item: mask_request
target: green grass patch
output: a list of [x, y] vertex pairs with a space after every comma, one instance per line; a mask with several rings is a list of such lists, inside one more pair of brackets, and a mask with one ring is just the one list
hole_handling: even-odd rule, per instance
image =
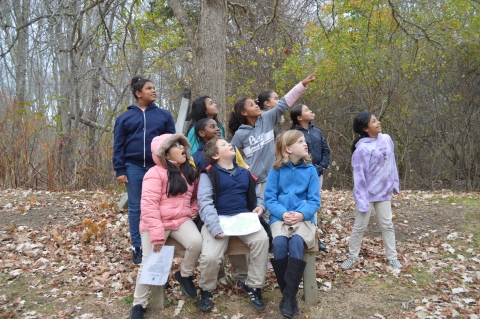
[[425, 287], [436, 279], [434, 275], [427, 273], [427, 269], [425, 268], [420, 268], [414, 267], [409, 270], [409, 272], [412, 276], [412, 278], [411, 279], [416, 281], [417, 282], [417, 286], [421, 288]]
[[130, 296], [126, 296], [122, 298], [122, 301], [125, 305], [130, 306], [132, 305], [134, 299], [133, 295], [128, 295]]
[[[47, 301], [43, 296], [44, 291], [41, 289], [35, 289], [29, 288], [33, 279], [36, 278], [41, 278], [44, 276], [34, 275], [22, 275], [12, 280], [8, 280], [4, 279], [0, 280], [1, 287], [0, 288], [0, 295], [4, 294], [7, 300], [13, 301], [18, 300], [24, 300], [24, 310], [33, 310], [49, 315], [55, 314], [56, 312], [54, 307], [50, 300]], [[13, 307], [17, 306], [14, 302]]]
[[474, 236], [476, 241], [480, 240], [480, 227], [478, 227], [480, 223], [480, 198], [477, 196], [472, 196], [471, 198], [465, 197], [460, 197], [450, 196], [452, 197], [438, 198], [434, 199], [445, 202], [457, 206], [462, 206], [462, 209], [466, 222], [463, 226], [463, 231], [467, 233], [472, 233]]

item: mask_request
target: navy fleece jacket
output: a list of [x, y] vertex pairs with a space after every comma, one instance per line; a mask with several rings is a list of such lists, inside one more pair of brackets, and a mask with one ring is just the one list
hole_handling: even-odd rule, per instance
[[135, 105], [128, 106], [130, 107], [116, 119], [114, 129], [113, 162], [113, 167], [116, 172], [116, 177], [126, 175], [125, 163], [129, 162], [142, 167], [152, 167], [155, 165], [152, 158], [151, 149], [151, 141], [157, 136], [168, 133], [175, 134], [175, 126], [173, 118], [169, 111], [159, 108], [154, 102], [143, 111]]

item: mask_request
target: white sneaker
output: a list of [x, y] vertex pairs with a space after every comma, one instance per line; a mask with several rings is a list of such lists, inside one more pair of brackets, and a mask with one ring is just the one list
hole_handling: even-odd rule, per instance
[[345, 269], [346, 270], [350, 269], [356, 261], [354, 258], [349, 257], [341, 264], [341, 268]]
[[401, 263], [397, 260], [399, 259], [391, 259], [393, 260], [389, 260], [389, 266], [399, 269], [401, 269], [403, 267]]

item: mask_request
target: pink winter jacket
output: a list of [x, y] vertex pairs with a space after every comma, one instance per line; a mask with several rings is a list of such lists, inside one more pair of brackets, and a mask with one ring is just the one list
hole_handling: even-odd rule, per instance
[[151, 145], [153, 160], [157, 165], [149, 169], [143, 179], [141, 205], [140, 233], [149, 232], [152, 245], [161, 244], [163, 245], [165, 241], [165, 230], [176, 230], [191, 216], [192, 212], [198, 212], [198, 206], [196, 188], [198, 181], [192, 185], [187, 184], [188, 188], [186, 193], [172, 197], [167, 197], [167, 169], [161, 164], [165, 162], [165, 158], [160, 158], [155, 154], [160, 145], [164, 149], [168, 149], [172, 143], [186, 137], [180, 134], [165, 134], [153, 139]]

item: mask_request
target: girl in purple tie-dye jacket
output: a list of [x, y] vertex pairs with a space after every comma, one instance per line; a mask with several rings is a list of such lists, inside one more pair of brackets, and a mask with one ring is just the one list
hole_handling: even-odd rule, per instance
[[349, 269], [357, 261], [364, 232], [368, 224], [373, 208], [375, 210], [382, 233], [385, 250], [390, 266], [397, 268], [403, 267], [398, 260], [395, 244], [395, 235], [392, 221], [391, 194], [399, 194], [399, 181], [394, 152], [394, 144], [389, 135], [381, 133], [381, 124], [371, 112], [361, 112], [354, 120], [353, 129], [360, 136], [352, 143], [352, 165], [354, 173], [354, 186], [353, 193], [357, 208], [357, 212], [349, 244], [349, 255], [346, 261], [342, 264], [342, 268]]

